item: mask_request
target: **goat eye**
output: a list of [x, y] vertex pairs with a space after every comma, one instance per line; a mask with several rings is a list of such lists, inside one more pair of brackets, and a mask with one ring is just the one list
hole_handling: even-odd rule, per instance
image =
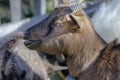
[[63, 27], [63, 23], [59, 23], [58, 25], [57, 23], [57, 27], [62, 28]]
[[63, 21], [60, 21], [60, 20], [56, 22], [55, 25], [55, 26], [60, 28], [63, 27]]

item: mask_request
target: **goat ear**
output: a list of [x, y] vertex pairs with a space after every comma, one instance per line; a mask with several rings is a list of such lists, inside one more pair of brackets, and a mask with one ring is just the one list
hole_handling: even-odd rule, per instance
[[72, 14], [70, 14], [71, 21], [76, 25], [77, 25], [77, 28], [80, 28], [81, 25], [80, 24], [78, 16], [76, 16]]

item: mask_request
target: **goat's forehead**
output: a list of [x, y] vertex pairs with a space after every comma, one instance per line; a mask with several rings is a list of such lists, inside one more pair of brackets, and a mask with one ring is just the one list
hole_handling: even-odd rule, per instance
[[71, 7], [58, 7], [54, 9], [51, 13], [52, 14], [62, 14], [67, 13], [71, 13], [73, 11], [69, 8]]
[[64, 15], [72, 13], [72, 10], [68, 7], [58, 7], [56, 8], [49, 14], [47, 18], [46, 18], [42, 21], [34, 26], [28, 29], [27, 31], [35, 30], [35, 31], [40, 29], [40, 27], [44, 27], [44, 28], [48, 26], [50, 22], [51, 22], [55, 21], [61, 17], [66, 16]]
[[55, 8], [53, 12], [52, 10], [52, 13], [44, 20], [47, 21], [48, 21], [48, 25], [47, 26], [54, 24], [56, 21], [64, 17], [67, 17], [65, 16], [72, 13], [73, 12], [69, 9], [71, 8], [66, 7], [62, 8], [62, 7], [58, 8]]
[[53, 18], [57, 16], [59, 17], [60, 16], [64, 16], [65, 14], [69, 14], [73, 12], [70, 8], [71, 7], [58, 7], [56, 8], [52, 11], [48, 17], [48, 18], [45, 19], [49, 19]]

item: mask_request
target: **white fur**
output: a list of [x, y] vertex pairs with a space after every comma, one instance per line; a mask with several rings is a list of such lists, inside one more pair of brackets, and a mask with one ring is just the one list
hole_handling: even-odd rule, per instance
[[35, 18], [29, 18], [15, 23], [11, 23], [0, 25], [0, 42], [4, 43], [4, 42], [8, 41], [13, 38], [13, 36], [15, 32], [20, 32], [18, 31], [24, 32], [29, 28], [33, 26], [41, 21], [48, 16], [46, 15], [42, 15], [44, 16], [33, 17]]
[[120, 0], [113, 0], [107, 3], [103, 3], [100, 8], [95, 14], [92, 18], [92, 22], [96, 31], [105, 41], [109, 43], [110, 42], [114, 40], [115, 39], [119, 38], [120, 41]]

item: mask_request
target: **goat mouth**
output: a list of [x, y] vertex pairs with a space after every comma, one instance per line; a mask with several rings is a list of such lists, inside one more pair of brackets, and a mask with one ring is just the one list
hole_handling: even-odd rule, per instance
[[39, 46], [41, 42], [41, 40], [25, 40], [24, 43], [25, 46], [30, 49], [33, 49]]

